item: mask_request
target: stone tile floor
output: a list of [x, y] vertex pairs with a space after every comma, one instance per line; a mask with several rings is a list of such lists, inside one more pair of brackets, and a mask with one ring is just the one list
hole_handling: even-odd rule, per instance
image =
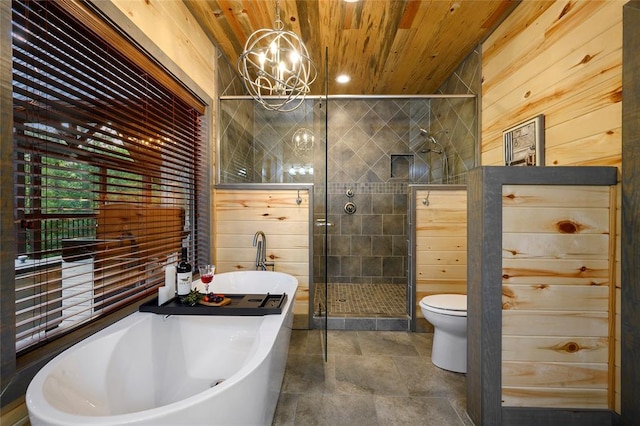
[[[406, 315], [406, 284], [389, 284], [371, 283], [367, 284], [355, 283], [328, 283], [328, 313], [330, 317], [345, 316], [389, 316], [394, 317]], [[327, 310], [325, 306], [325, 285], [317, 285], [315, 289], [315, 301], [314, 306], [318, 306], [323, 312]], [[322, 314], [316, 311], [317, 316]]]
[[274, 420], [273, 426], [296, 425], [366, 426], [409, 425], [474, 425], [466, 413], [466, 375], [441, 370], [432, 364], [430, 358], [433, 334], [398, 331], [365, 331], [329, 330], [328, 335], [328, 362], [324, 361], [323, 331], [319, 330], [292, 330], [286, 371]]

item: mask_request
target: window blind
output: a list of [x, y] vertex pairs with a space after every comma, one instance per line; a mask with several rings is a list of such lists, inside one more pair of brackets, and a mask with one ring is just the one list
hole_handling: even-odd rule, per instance
[[14, 155], [14, 178], [16, 254], [16, 348], [20, 351], [37, 345], [106, 313], [146, 296], [164, 283], [164, 266], [177, 262], [182, 246], [188, 246], [190, 262], [197, 258], [197, 201], [204, 148], [202, 143], [204, 106], [185, 101], [183, 92], [178, 95], [145, 69], [109, 41], [94, 32], [59, 2], [18, 0], [12, 3]]

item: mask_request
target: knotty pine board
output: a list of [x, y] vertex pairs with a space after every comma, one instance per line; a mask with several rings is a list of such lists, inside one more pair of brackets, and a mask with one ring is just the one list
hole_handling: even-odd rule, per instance
[[[432, 294], [452, 293], [466, 294], [467, 288], [467, 218], [466, 189], [440, 189], [436, 190], [416, 190], [415, 237], [416, 244], [415, 261], [415, 273], [416, 303], [418, 304], [423, 297]], [[422, 311], [416, 305], [416, 313], [418, 317], [422, 317]], [[427, 199], [427, 203], [422, 202]]]
[[607, 408], [613, 387], [611, 358], [612, 350], [612, 270], [614, 266], [611, 229], [616, 223], [612, 218], [615, 195], [610, 187], [505, 185], [503, 189], [503, 200], [502, 367], [502, 386], [503, 406], [557, 407], [572, 408]]

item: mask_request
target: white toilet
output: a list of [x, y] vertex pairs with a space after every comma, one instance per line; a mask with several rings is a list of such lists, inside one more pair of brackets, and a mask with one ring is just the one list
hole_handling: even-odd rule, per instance
[[467, 296], [460, 294], [439, 294], [423, 297], [419, 304], [425, 319], [434, 326], [434, 332], [432, 354], [432, 361], [434, 365], [443, 369], [455, 372], [466, 373], [467, 367]]

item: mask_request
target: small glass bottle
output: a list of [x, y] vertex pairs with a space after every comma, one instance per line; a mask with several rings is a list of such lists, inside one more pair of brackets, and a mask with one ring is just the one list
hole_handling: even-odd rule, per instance
[[181, 259], [178, 263], [176, 268], [177, 276], [177, 296], [184, 296], [188, 295], [191, 290], [192, 280], [192, 267], [188, 260], [187, 254], [187, 248], [183, 246], [182, 251], [182, 255]]

